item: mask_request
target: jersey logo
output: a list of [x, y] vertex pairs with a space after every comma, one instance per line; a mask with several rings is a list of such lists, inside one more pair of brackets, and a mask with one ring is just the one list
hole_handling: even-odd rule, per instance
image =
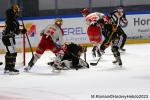
[[53, 34], [56, 30], [57, 29], [51, 27], [47, 30], [47, 34], [48, 32], [50, 35], [54, 35]]

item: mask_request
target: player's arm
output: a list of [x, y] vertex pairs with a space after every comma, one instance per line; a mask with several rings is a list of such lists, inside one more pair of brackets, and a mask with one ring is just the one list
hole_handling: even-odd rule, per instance
[[49, 25], [43, 30], [42, 30], [41, 34], [45, 34], [47, 37], [51, 36], [52, 40], [55, 41], [56, 41], [54, 37], [54, 34], [56, 30], [53, 26]]
[[113, 16], [115, 16], [115, 13], [118, 11], [116, 10], [112, 12], [111, 12], [109, 16], [111, 19], [114, 24], [115, 22], [115, 20]]
[[128, 22], [126, 18], [126, 15], [124, 13], [121, 20], [125, 23], [127, 23]]

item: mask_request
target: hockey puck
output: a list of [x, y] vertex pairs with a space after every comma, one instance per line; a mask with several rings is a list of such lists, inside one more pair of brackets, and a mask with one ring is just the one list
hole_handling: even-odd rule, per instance
[[4, 64], [2, 63], [4, 62], [0, 62], [0, 65]]

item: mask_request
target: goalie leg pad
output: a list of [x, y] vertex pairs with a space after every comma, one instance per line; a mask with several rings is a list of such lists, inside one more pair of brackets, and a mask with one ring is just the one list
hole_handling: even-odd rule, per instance
[[10, 70], [14, 69], [15, 66], [17, 53], [11, 53], [7, 52], [5, 58], [5, 70]]
[[81, 59], [79, 59], [79, 65], [80, 65], [84, 68], [89, 68], [89, 64], [83, 60]]

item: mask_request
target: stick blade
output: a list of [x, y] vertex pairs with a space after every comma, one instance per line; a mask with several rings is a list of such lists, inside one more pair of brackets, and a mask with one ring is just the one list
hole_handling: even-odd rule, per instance
[[98, 64], [96, 63], [90, 63], [90, 65], [95, 66]]

